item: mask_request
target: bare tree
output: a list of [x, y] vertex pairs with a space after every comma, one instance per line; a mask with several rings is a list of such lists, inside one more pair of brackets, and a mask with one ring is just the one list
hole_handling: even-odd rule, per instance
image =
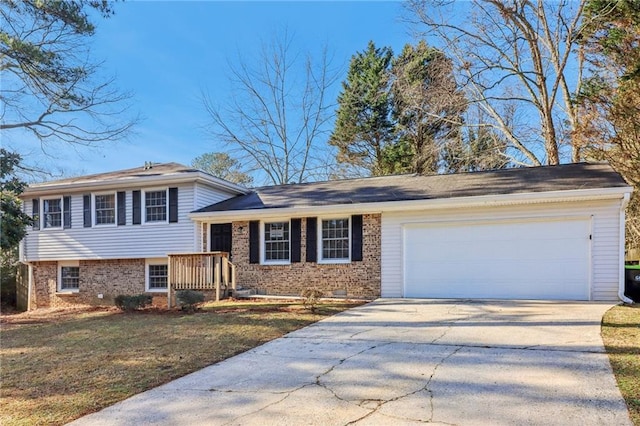
[[[578, 110], [572, 101], [579, 91], [583, 60], [577, 45], [582, 27], [584, 0], [561, 0], [550, 2], [542, 0], [476, 0], [464, 5], [448, 1], [430, 0], [409, 0], [407, 4], [408, 18], [422, 34], [436, 38], [446, 54], [454, 60], [459, 72], [458, 81], [464, 86], [468, 99], [479, 104], [491, 119], [490, 124], [503, 134], [509, 145], [514, 162], [527, 165], [558, 164], [564, 155], [574, 161], [581, 161], [581, 146], [571, 140], [571, 135], [578, 122]], [[511, 115], [515, 120], [505, 119], [515, 110], [519, 114]], [[462, 9], [466, 12], [466, 19], [460, 19]]]
[[91, 145], [124, 137], [138, 119], [126, 117], [128, 94], [120, 92], [113, 86], [113, 79], [99, 77], [100, 63], [91, 62], [88, 42], [95, 30], [89, 14], [96, 12], [106, 18], [112, 14], [111, 3], [97, 0], [85, 0], [71, 1], [1, 0], [0, 5], [0, 15], [2, 22], [0, 29], [0, 70], [2, 74], [2, 86], [0, 92], [0, 128], [3, 139], [14, 133], [24, 147], [24, 132], [36, 137], [43, 149], [49, 143], [68, 143], [78, 145]]
[[323, 49], [319, 62], [315, 64], [310, 56], [294, 52], [292, 46], [293, 37], [286, 34], [263, 46], [257, 62], [250, 64], [241, 58], [237, 64], [230, 64], [232, 96], [222, 108], [207, 94], [203, 93], [203, 103], [211, 119], [209, 132], [221, 149], [234, 151], [246, 169], [263, 171], [269, 183], [282, 184], [302, 182], [328, 174], [327, 163], [333, 156], [324, 151], [333, 113], [333, 105], [327, 97], [327, 89], [337, 80], [337, 74], [331, 71], [327, 48]]

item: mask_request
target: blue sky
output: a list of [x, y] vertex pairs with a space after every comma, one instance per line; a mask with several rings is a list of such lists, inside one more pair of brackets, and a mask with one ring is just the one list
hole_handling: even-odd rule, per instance
[[[146, 2], [127, 1], [115, 4], [115, 16], [98, 22], [97, 33], [92, 41], [93, 59], [104, 62], [102, 71], [107, 75], [115, 75], [118, 88], [133, 92], [132, 109], [145, 117], [128, 140], [98, 149], [61, 147], [56, 153], [57, 159], [47, 158], [42, 160], [63, 169], [66, 175], [93, 173], [140, 166], [146, 161], [163, 162], [174, 161], [187, 164], [198, 155], [215, 149], [213, 142], [201, 128], [208, 120], [200, 98], [201, 90], [206, 90], [222, 105], [229, 96], [228, 63], [237, 61], [238, 54], [250, 65], [263, 42], [267, 42], [279, 31], [285, 29], [294, 36], [296, 50], [314, 52], [325, 43], [333, 57], [333, 64], [341, 70], [339, 81], [345, 77], [351, 55], [366, 48], [368, 40], [374, 40], [378, 46], [391, 46], [397, 53], [405, 43], [413, 42], [408, 26], [401, 21], [402, 5], [397, 2]], [[339, 93], [339, 82], [333, 87], [333, 99]]]

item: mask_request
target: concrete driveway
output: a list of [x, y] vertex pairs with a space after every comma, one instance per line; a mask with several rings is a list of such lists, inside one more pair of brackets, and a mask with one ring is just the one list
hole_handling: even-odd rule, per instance
[[330, 318], [244, 353], [80, 419], [74, 425], [182, 424], [187, 425], [360, 425], [392, 424], [397, 425], [426, 423], [462, 425], [631, 425], [626, 407], [617, 388], [600, 336], [600, 322], [603, 314], [612, 304], [521, 301], [467, 301], [382, 299]]

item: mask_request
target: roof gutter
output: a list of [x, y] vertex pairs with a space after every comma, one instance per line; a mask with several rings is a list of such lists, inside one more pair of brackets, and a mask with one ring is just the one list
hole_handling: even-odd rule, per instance
[[181, 173], [152, 176], [134, 176], [114, 180], [96, 181], [85, 181], [69, 183], [51, 184], [42, 184], [29, 187], [21, 194], [21, 198], [66, 192], [77, 190], [79, 191], [94, 190], [119, 189], [127, 187], [136, 187], [152, 185], [170, 185], [178, 183], [199, 182], [206, 183], [217, 186], [229, 192], [240, 195], [250, 192], [250, 190], [241, 186], [214, 177], [201, 172]]
[[474, 196], [468, 197], [391, 201], [366, 203], [338, 204], [277, 208], [271, 208], [209, 212], [193, 212], [188, 215], [194, 221], [219, 220], [241, 220], [270, 217], [276, 217], [300, 215], [317, 215], [337, 213], [358, 213], [399, 212], [409, 210], [430, 210], [447, 208], [486, 207], [508, 205], [572, 201], [585, 201], [623, 198], [631, 193], [631, 187], [626, 187], [570, 190], [546, 192]]
[[620, 300], [627, 304], [634, 304], [633, 300], [625, 296], [624, 292], [625, 290], [625, 261], [624, 263], [625, 255], [625, 239], [621, 237], [625, 236], [625, 211], [630, 199], [630, 192], [624, 195], [620, 208], [619, 231], [620, 238], [619, 257], [620, 261], [619, 270], [619, 283], [618, 296]]

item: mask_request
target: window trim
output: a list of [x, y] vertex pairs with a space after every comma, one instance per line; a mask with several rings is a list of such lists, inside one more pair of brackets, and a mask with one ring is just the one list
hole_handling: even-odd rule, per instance
[[[267, 265], [291, 265], [291, 222], [290, 218], [281, 219], [275, 218], [277, 219], [272, 219], [260, 221], [260, 264]], [[287, 259], [279, 260], [266, 260], [266, 255], [265, 225], [273, 223], [287, 223], [289, 228], [288, 239], [289, 244], [288, 257]]]
[[[168, 293], [168, 286], [169, 282], [168, 277], [169, 270], [168, 269], [168, 258], [146, 258], [145, 261], [145, 292], [156, 293]], [[149, 267], [154, 265], [163, 265], [167, 266], [167, 288], [150, 288], [150, 282]]]
[[[91, 193], [92, 226], [97, 227], [117, 227], [117, 218], [118, 208], [117, 193], [112, 191], [106, 191], [102, 192]], [[114, 222], [110, 223], [98, 224], [97, 221], [96, 196], [101, 196], [104, 195], [112, 195], [114, 198]]]
[[[317, 264], [347, 264], [351, 263], [352, 245], [352, 219], [350, 215], [345, 216], [317, 216]], [[348, 257], [336, 259], [332, 258], [324, 258], [323, 246], [322, 225], [323, 221], [330, 220], [346, 220], [348, 221]]]
[[[141, 224], [143, 225], [147, 224], [148, 225], [169, 224], [169, 187], [161, 187], [159, 188], [149, 188], [141, 190]], [[146, 194], [152, 192], [165, 192], [165, 220], [161, 221], [147, 221], [147, 213]]]
[[[58, 196], [44, 197], [40, 198], [39, 207], [40, 213], [39, 211], [40, 230], [59, 230], [64, 229], [64, 204], [63, 195]], [[52, 200], [59, 200], [60, 206], [60, 226], [46, 226], [45, 213], [45, 202]]]
[[59, 293], [79, 293], [80, 281], [78, 283], [78, 288], [74, 288], [64, 289], [62, 287], [62, 267], [73, 267], [80, 268], [79, 261], [75, 260], [76, 261], [58, 261], [57, 269], [57, 276], [56, 291]]

